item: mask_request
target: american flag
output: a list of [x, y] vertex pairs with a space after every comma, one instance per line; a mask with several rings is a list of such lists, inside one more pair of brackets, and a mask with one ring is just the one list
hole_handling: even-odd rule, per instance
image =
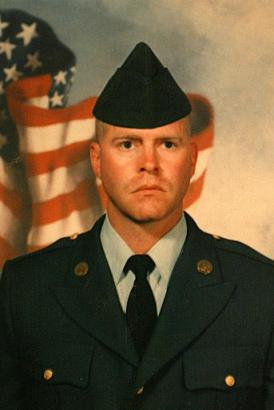
[[[98, 187], [89, 165], [89, 144], [94, 135], [94, 119], [91, 114], [96, 98], [91, 97], [75, 105], [66, 107], [69, 92], [75, 71], [75, 57], [71, 50], [60, 42], [49, 25], [36, 17], [19, 10], [0, 10], [0, 105], [1, 109], [0, 126], [0, 210], [1, 214], [0, 241], [0, 267], [7, 258], [44, 247], [58, 238], [87, 230], [103, 211], [107, 200], [102, 187]], [[207, 162], [213, 143], [213, 113], [211, 105], [205, 97], [195, 94], [189, 94], [193, 107], [193, 137], [196, 141], [200, 153], [196, 171], [183, 206], [188, 207], [198, 199], [201, 193], [206, 171]]]

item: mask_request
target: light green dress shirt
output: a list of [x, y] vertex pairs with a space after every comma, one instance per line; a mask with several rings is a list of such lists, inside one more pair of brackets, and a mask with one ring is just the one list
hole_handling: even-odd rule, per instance
[[[173, 268], [185, 242], [187, 231], [187, 227], [184, 215], [183, 214], [178, 223], [157, 242], [147, 253], [153, 260], [155, 264], [155, 268], [148, 278], [155, 299], [158, 315], [159, 315], [167, 290], [168, 285]], [[111, 271], [121, 305], [124, 312], [126, 312], [127, 301], [135, 279], [134, 273], [130, 271], [124, 276], [123, 269], [128, 258], [134, 254], [134, 253], [116, 231], [115, 231], [106, 215], [102, 228], [100, 236], [104, 252]]]

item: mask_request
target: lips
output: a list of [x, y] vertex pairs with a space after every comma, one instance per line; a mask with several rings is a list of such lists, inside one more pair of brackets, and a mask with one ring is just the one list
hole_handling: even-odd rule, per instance
[[134, 192], [149, 191], [147, 192], [152, 191], [164, 191], [162, 187], [158, 185], [143, 185], [139, 187], [132, 192], [136, 193]]

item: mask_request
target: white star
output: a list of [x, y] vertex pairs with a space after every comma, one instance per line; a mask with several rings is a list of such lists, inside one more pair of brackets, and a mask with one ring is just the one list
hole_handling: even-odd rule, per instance
[[30, 67], [31, 69], [31, 71], [33, 71], [38, 68], [42, 66], [42, 62], [39, 59], [39, 51], [35, 52], [37, 53], [32, 54], [28, 54], [27, 57], [28, 60], [26, 64], [25, 63], [25, 67]]
[[0, 95], [3, 95], [4, 93], [4, 84], [1, 80], [0, 82]]
[[54, 94], [50, 99], [50, 100], [53, 106], [62, 106], [63, 102], [62, 101], [64, 96], [63, 95], [59, 95], [57, 91], [56, 90]]
[[65, 78], [67, 73], [65, 72], [67, 71], [59, 71], [54, 77], [55, 80], [57, 85], [60, 84], [64, 84], [65, 86], [66, 82], [66, 78]]
[[38, 34], [36, 30], [37, 24], [38, 23], [34, 23], [29, 25], [22, 23], [21, 25], [22, 31], [15, 36], [18, 38], [22, 38], [23, 40], [24, 45], [26, 46], [30, 43], [33, 38], [38, 37]]
[[12, 67], [8, 68], [4, 68], [4, 70], [6, 77], [5, 81], [8, 82], [10, 80], [16, 81], [21, 75], [22, 77], [22, 73], [16, 70], [17, 67], [15, 63]]
[[14, 44], [10, 43], [9, 39], [8, 39], [4, 42], [0, 42], [0, 54], [5, 53], [7, 58], [8, 59], [10, 60], [12, 56], [12, 50], [17, 46]]
[[1, 37], [3, 33], [3, 29], [4, 29], [9, 26], [9, 23], [8, 22], [4, 22], [4, 20], [2, 23], [2, 18], [0, 15], [0, 37]]

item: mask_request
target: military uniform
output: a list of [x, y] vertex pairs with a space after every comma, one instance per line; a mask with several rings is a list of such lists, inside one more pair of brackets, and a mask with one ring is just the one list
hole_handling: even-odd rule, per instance
[[46, 249], [16, 259], [6, 264], [1, 282], [0, 335], [0, 409], [13, 410], [119, 410], [124, 409], [161, 410], [274, 410], [274, 278], [272, 262], [241, 243], [214, 237], [201, 231], [187, 215], [188, 233], [187, 240], [173, 270], [166, 298], [147, 349], [140, 363], [135, 350], [100, 241], [101, 218], [91, 231], [72, 238], [61, 239]]
[[[103, 219], [99, 220], [90, 232], [60, 240], [45, 250], [18, 258], [6, 264], [0, 287], [0, 409], [11, 410], [236, 410], [274, 410], [274, 284], [273, 263], [242, 244], [215, 238], [199, 230], [191, 218], [187, 217], [187, 237], [172, 272], [163, 304], [144, 353], [138, 356], [115, 286], [100, 240], [100, 233]], [[192, 108], [187, 97], [147, 45], [140, 43], [133, 51], [107, 84], [95, 105], [94, 114], [97, 119], [114, 126], [144, 129], [164, 126], [188, 116]], [[178, 187], [183, 183], [176, 178], [174, 186], [169, 174], [171, 165], [164, 162], [160, 173], [158, 166], [148, 167], [139, 156], [137, 161], [128, 161], [129, 178], [138, 172], [153, 173], [153, 182], [161, 189], [162, 178], [166, 177], [171, 191], [175, 187], [183, 198], [184, 193]], [[181, 211], [181, 202], [169, 192], [170, 203], [176, 211]], [[179, 162], [186, 185], [191, 168], [183, 162]], [[152, 142], [150, 130], [142, 132], [142, 143], [146, 136]], [[125, 192], [120, 191], [115, 198], [121, 200]], [[112, 220], [119, 211], [112, 207]], [[194, 162], [187, 153], [189, 162]], [[163, 192], [159, 197], [166, 198]], [[147, 285], [145, 277], [142, 283]]]

